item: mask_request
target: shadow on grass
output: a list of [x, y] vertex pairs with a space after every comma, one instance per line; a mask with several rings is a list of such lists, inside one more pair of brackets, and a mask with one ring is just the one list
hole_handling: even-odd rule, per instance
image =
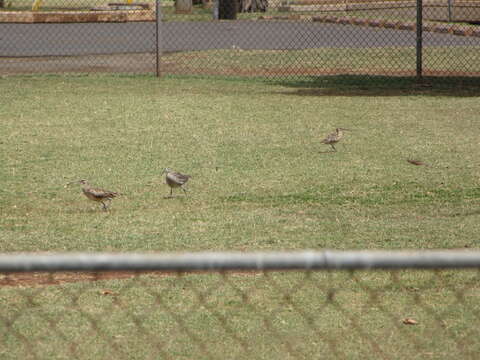
[[432, 96], [471, 97], [475, 97], [480, 96], [480, 78], [470, 77], [423, 77], [420, 81], [414, 77], [369, 76], [365, 75], [335, 75], [337, 76], [305, 77], [301, 79], [293, 80], [284, 79], [278, 80], [272, 80], [271, 83], [296, 89], [294, 92], [288, 91], [282, 93], [286, 95], [307, 96], [409, 96], [413, 95]]

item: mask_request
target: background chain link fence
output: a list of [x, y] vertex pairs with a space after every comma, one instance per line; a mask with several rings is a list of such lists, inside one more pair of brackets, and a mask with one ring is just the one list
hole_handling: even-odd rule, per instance
[[158, 1], [160, 11], [156, 13], [156, 2], [151, 0], [140, 3], [124, 2], [110, 3], [98, 0], [0, 0], [0, 74], [80, 72], [104, 72], [245, 76], [280, 77], [303, 77], [328, 75], [379, 76], [477, 76], [480, 72], [480, 0], [465, 1], [457, 0], [242, 0], [196, 0]]
[[0, 298], [0, 358], [5, 359], [53, 359], [68, 358], [91, 359], [194, 359], [298, 359], [315, 358], [338, 359], [426, 359], [476, 359], [480, 350], [480, 331], [477, 325], [480, 319], [480, 254], [473, 252], [453, 252], [409, 254], [359, 252], [354, 253], [230, 254], [203, 254], [168, 256], [103, 256], [93, 255], [49, 257], [44, 255], [27, 256], [5, 255], [1, 257]]

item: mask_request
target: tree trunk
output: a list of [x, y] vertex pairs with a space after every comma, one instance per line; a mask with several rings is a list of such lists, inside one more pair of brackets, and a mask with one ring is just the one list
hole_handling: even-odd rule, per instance
[[268, 6], [268, 0], [240, 0], [240, 12], [264, 12], [267, 10]]
[[193, 4], [192, 0], [175, 0], [175, 13], [183, 13], [187, 14], [188, 13], [192, 13]]
[[0, 8], [4, 8], [4, 0], [0, 0]]
[[237, 14], [239, 5], [238, 0], [219, 0], [218, 17], [220, 19], [225, 19], [234, 20], [237, 18]]
[[211, 9], [213, 5], [213, 1], [211, 0], [202, 0], [202, 7], [205, 9]]

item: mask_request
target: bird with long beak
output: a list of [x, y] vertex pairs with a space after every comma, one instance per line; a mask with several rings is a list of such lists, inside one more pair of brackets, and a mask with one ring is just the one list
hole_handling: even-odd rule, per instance
[[82, 185], [82, 191], [85, 196], [89, 199], [96, 202], [101, 202], [103, 210], [108, 210], [108, 206], [106, 204], [107, 200], [109, 202], [114, 198], [120, 194], [116, 192], [111, 191], [98, 188], [94, 188], [90, 186], [87, 180], [82, 179], [68, 183], [67, 185], [78, 184]]
[[335, 144], [337, 143], [342, 139], [344, 135], [343, 131], [350, 131], [349, 129], [343, 128], [336, 128], [335, 132], [334, 132], [330, 134], [320, 142], [323, 144], [327, 144], [330, 145], [335, 152], [337, 151], [334, 145]]
[[191, 177], [190, 175], [183, 174], [174, 171], [169, 168], [165, 168], [162, 172], [161, 175], [166, 174], [166, 182], [167, 184], [170, 188], [170, 197], [174, 196], [173, 195], [173, 189], [179, 187], [183, 190], [186, 195], [188, 193], [184, 187], [184, 186]]

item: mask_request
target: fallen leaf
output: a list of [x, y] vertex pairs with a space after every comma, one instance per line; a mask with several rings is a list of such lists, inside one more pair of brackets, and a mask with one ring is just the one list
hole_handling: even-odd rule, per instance
[[403, 320], [403, 324], [410, 325], [416, 325], [418, 322], [415, 320], [411, 318], [406, 318]]
[[115, 293], [113, 291], [109, 290], [103, 290], [102, 293], [102, 295], [114, 295]]
[[429, 165], [419, 160], [417, 160], [407, 159], [408, 162], [415, 165], [419, 166], [423, 165], [424, 166], [429, 166]]

